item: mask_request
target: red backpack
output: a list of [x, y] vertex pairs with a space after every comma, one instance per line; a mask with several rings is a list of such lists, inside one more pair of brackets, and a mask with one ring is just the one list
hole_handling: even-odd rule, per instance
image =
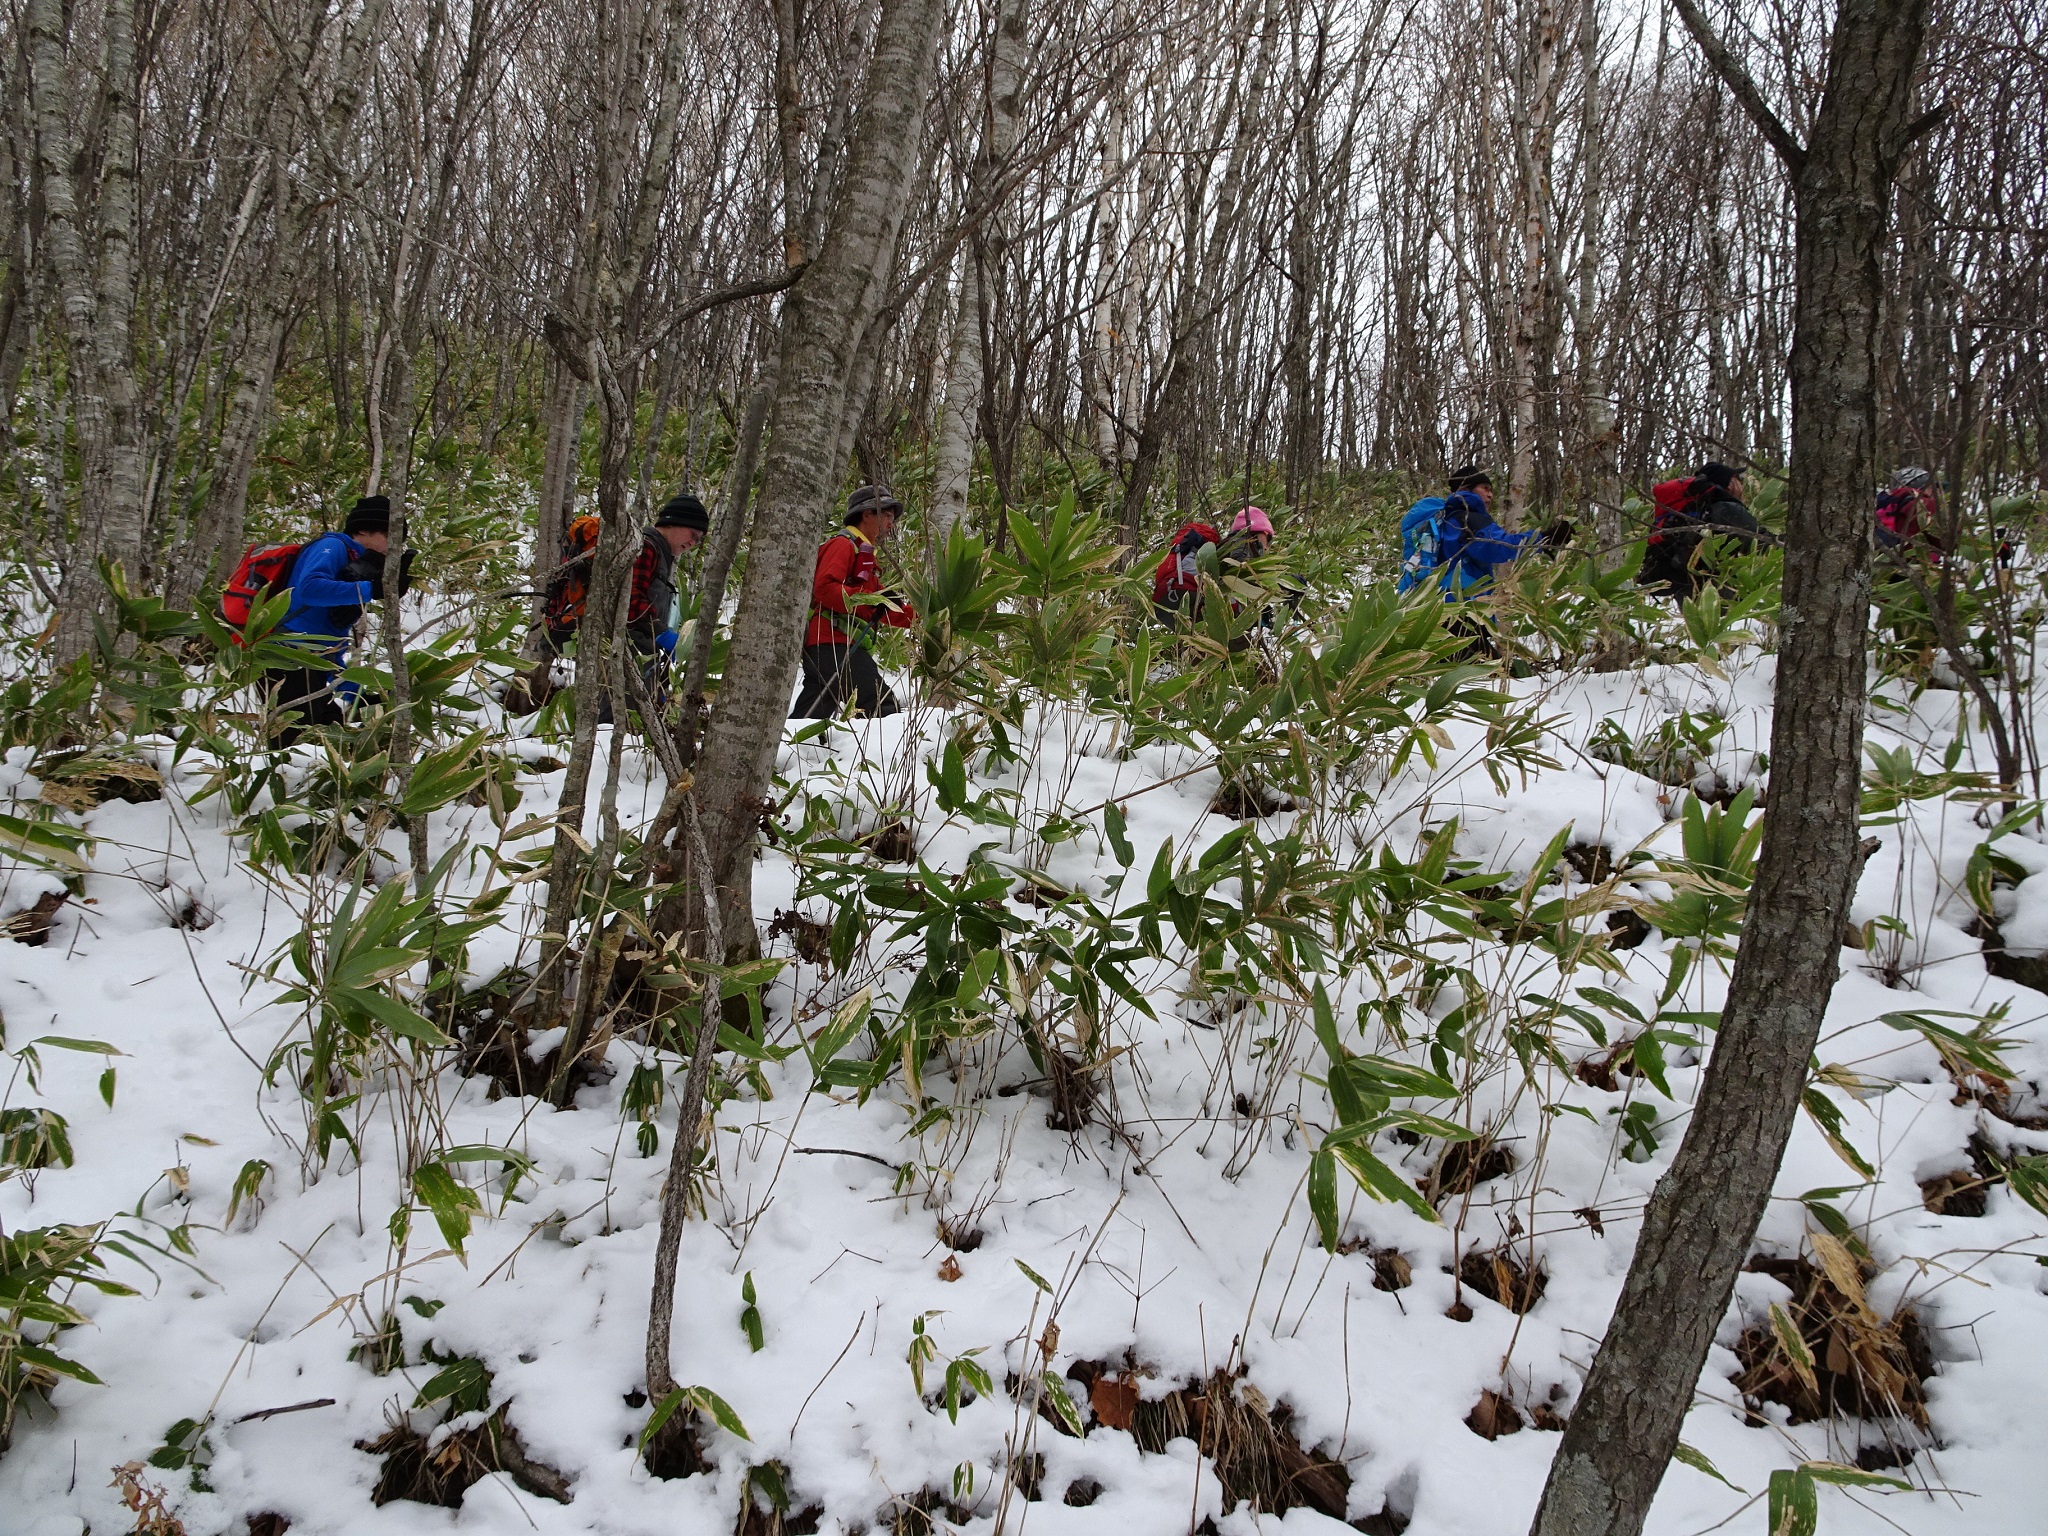
[[583, 618], [587, 602], [592, 558], [598, 542], [602, 522], [597, 515], [583, 515], [572, 520], [565, 529], [562, 539], [559, 565], [548, 586], [543, 611], [544, 622], [550, 630], [561, 631], [576, 628]]
[[1155, 569], [1153, 585], [1153, 600], [1155, 607], [1177, 608], [1190, 596], [1198, 593], [1201, 586], [1196, 560], [1202, 547], [1221, 543], [1221, 537], [1213, 526], [1196, 520], [1182, 525], [1176, 534], [1172, 545]]
[[1692, 477], [1682, 477], [1659, 483], [1651, 489], [1655, 509], [1649, 540], [1652, 547], [1662, 542], [1674, 528], [1683, 528], [1694, 521], [1688, 509], [1694, 482]]
[[287, 589], [291, 573], [305, 545], [295, 544], [251, 545], [241, 558], [223, 590], [220, 607], [222, 619], [237, 631], [246, 626], [253, 612], [272, 597]]
[[1886, 491], [1878, 499], [1876, 511], [1876, 540], [1879, 548], [1896, 548], [1922, 539], [1925, 531], [1922, 519], [1923, 510], [1932, 511], [1932, 494], [1914, 488], [1902, 487]]

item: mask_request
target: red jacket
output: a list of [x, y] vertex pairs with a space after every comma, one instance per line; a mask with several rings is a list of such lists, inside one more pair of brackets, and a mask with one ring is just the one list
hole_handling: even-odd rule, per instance
[[879, 625], [908, 628], [915, 619], [914, 609], [899, 600], [898, 607], [852, 603], [848, 599], [883, 591], [875, 560], [875, 547], [850, 526], [833, 534], [819, 549], [814, 574], [812, 600], [803, 644], [807, 645], [842, 645], [862, 641], [864, 629]]

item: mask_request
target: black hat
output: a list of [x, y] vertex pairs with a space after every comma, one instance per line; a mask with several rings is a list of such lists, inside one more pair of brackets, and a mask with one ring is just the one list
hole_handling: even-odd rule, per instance
[[1710, 461], [1700, 466], [1695, 478], [1705, 480], [1723, 490], [1729, 489], [1734, 481], [1739, 477], [1740, 472], [1727, 464], [1716, 461]]
[[388, 532], [390, 521], [390, 500], [382, 495], [360, 497], [347, 516], [343, 531], [350, 536], [366, 532], [375, 533]]
[[1467, 464], [1451, 471], [1448, 481], [1449, 488], [1453, 491], [1471, 490], [1481, 486], [1492, 488], [1492, 482], [1489, 474], [1477, 465]]
[[848, 525], [854, 524], [870, 512], [886, 513], [901, 516], [903, 504], [887, 489], [872, 485], [866, 485], [856, 490], [849, 498], [844, 522]]
[[688, 528], [702, 532], [709, 531], [709, 516], [701, 500], [691, 493], [683, 492], [673, 497], [661, 507], [656, 517], [654, 526]]

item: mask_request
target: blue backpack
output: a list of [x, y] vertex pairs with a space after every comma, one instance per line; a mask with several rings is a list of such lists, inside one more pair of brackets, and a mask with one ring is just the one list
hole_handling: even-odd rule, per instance
[[1401, 524], [1401, 568], [1396, 591], [1404, 593], [1432, 579], [1447, 559], [1443, 531], [1439, 525], [1439, 518], [1447, 503], [1443, 497], [1428, 497], [1415, 502], [1403, 516]]

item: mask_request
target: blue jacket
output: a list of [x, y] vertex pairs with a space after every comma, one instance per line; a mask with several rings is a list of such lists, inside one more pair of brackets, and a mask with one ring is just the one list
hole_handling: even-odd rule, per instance
[[282, 631], [332, 643], [326, 648], [337, 666], [345, 664], [347, 635], [355, 612], [372, 601], [370, 582], [342, 580], [342, 572], [349, 562], [363, 558], [367, 552], [357, 541], [340, 532], [327, 532], [304, 547], [294, 564], [290, 575], [291, 606], [278, 628]]
[[1494, 522], [1481, 497], [1469, 492], [1456, 492], [1446, 501], [1443, 521], [1445, 526], [1443, 570], [1438, 581], [1447, 601], [1461, 601], [1491, 588], [1497, 567], [1513, 561], [1537, 534], [1534, 529], [1511, 534]]

